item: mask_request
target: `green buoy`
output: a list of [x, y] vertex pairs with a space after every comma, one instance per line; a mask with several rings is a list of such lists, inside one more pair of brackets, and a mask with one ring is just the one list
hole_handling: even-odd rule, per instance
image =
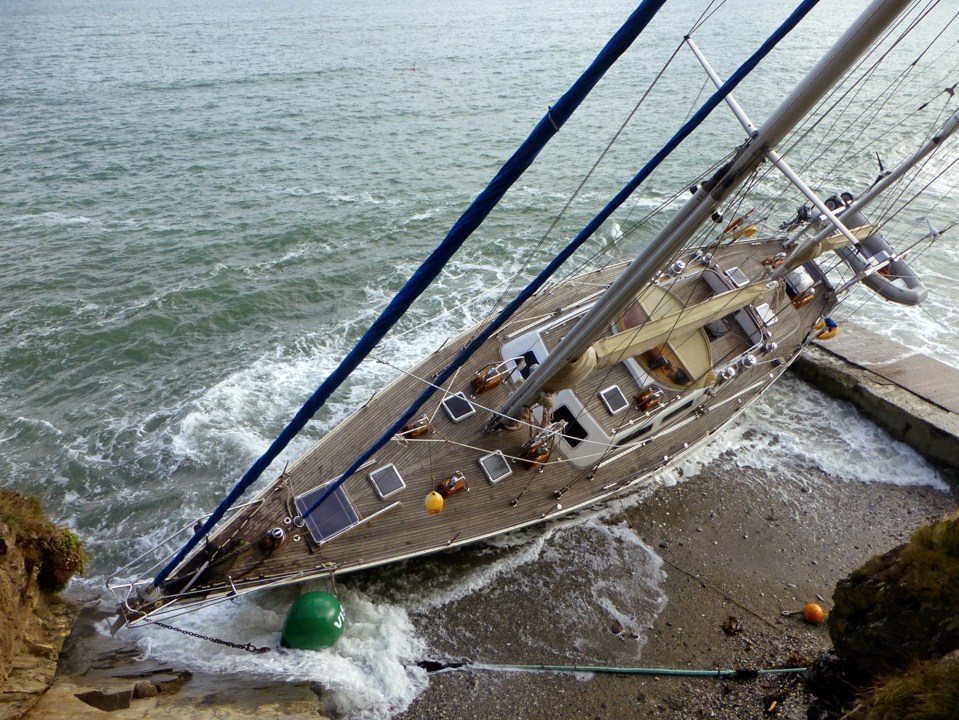
[[282, 634], [283, 645], [295, 649], [317, 650], [333, 645], [343, 633], [345, 626], [345, 614], [338, 599], [329, 593], [317, 591], [301, 595], [289, 608], [284, 623]]

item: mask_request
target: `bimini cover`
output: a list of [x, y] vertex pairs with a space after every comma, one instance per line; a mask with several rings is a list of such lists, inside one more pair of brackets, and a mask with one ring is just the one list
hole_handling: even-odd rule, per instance
[[[763, 285], [755, 285], [737, 289], [712, 298], [700, 304], [686, 307], [671, 291], [656, 285], [650, 285], [637, 297], [637, 301], [626, 310], [615, 323], [617, 334], [593, 344], [600, 367], [606, 367], [632, 355], [643, 365], [647, 365], [646, 352], [658, 349], [660, 354], [669, 356], [691, 380], [702, 378], [711, 368], [712, 363], [709, 342], [703, 327], [707, 322], [749, 304], [769, 290]], [[688, 383], [675, 382], [679, 387]]]

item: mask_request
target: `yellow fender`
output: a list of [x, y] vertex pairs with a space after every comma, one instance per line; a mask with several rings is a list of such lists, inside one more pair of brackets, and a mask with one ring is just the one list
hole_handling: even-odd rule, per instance
[[815, 336], [817, 340], [828, 340], [834, 338], [839, 332], [839, 327], [837, 326], [827, 329], [826, 323], [822, 320], [821, 320], [816, 323], [815, 329], [818, 331]]

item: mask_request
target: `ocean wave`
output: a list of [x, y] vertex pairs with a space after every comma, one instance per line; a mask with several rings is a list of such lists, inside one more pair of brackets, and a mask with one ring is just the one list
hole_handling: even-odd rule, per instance
[[787, 377], [780, 380], [775, 387], [747, 409], [737, 422], [722, 434], [720, 441], [738, 467], [752, 467], [796, 477], [798, 483], [808, 482], [802, 473], [789, 471], [805, 467], [816, 468], [829, 477], [846, 481], [932, 487], [944, 491], [949, 489], [940, 474], [920, 455], [863, 417], [850, 403], [838, 400], [794, 378]]
[[85, 225], [96, 222], [94, 219], [84, 216], [76, 216], [54, 211], [50, 212], [12, 216], [4, 219], [3, 221], [12, 225], [50, 227], [64, 226]]
[[354, 193], [346, 192], [337, 188], [327, 187], [306, 187], [296, 186], [262, 185], [262, 189], [270, 194], [285, 195], [297, 197], [321, 197], [330, 201], [335, 205], [344, 204], [348, 205], [353, 204], [375, 206], [384, 204], [389, 202], [387, 198], [377, 196], [367, 190]]

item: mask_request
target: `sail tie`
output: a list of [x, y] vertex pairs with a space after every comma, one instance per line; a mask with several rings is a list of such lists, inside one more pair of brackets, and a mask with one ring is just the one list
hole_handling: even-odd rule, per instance
[[552, 107], [548, 105], [547, 116], [554, 129], [554, 130], [558, 132], [560, 128], [554, 119], [552, 115]]

